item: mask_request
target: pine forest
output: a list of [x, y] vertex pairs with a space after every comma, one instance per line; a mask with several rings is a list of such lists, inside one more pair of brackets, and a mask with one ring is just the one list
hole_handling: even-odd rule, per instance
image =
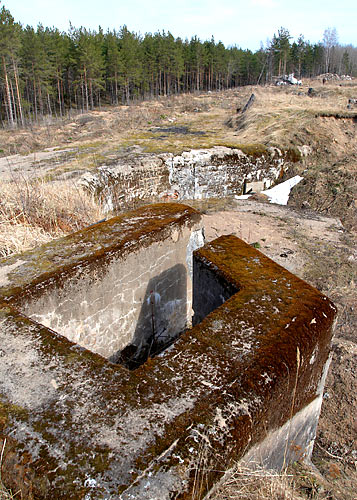
[[15, 21], [9, 10], [2, 6], [0, 14], [0, 116], [3, 127], [23, 126], [38, 121], [45, 115], [60, 117], [72, 112], [81, 112], [108, 105], [128, 104], [132, 101], [196, 91], [214, 91], [245, 85], [270, 83], [277, 76], [294, 72], [297, 78], [309, 78], [327, 72], [357, 76], [357, 49], [351, 45], [339, 46], [336, 30], [330, 28], [324, 31], [323, 42], [312, 44], [301, 35], [297, 41], [293, 41], [288, 29], [280, 28], [267, 45], [254, 52], [233, 46], [226, 47], [213, 39], [202, 41], [196, 37], [184, 40], [164, 31], [142, 35], [130, 31], [125, 25], [113, 31], [94, 31], [70, 26], [68, 32], [62, 32], [55, 28], [23, 26]]

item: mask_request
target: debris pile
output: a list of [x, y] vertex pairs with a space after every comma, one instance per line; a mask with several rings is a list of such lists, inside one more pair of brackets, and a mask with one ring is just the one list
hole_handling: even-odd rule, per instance
[[325, 74], [321, 74], [316, 77], [317, 80], [321, 80], [324, 84], [327, 81], [334, 81], [343, 80], [352, 81], [353, 79], [354, 78], [349, 75], [340, 75], [333, 73], [323, 73]]
[[292, 73], [288, 75], [285, 75], [277, 80], [276, 83], [277, 86], [286, 85], [302, 85], [302, 81], [295, 78], [294, 73]]

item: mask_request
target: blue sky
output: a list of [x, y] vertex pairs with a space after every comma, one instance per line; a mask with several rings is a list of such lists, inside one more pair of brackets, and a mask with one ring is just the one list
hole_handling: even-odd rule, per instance
[[126, 24], [129, 30], [143, 34], [160, 30], [170, 31], [175, 37], [188, 38], [196, 34], [201, 40], [211, 39], [212, 34], [216, 41], [220, 40], [226, 45], [236, 45], [244, 49], [256, 50], [276, 33], [281, 26], [288, 29], [295, 40], [302, 33], [307, 41], [316, 42], [322, 40], [324, 30], [329, 27], [337, 29], [340, 43], [357, 45], [357, 0], [217, 0], [145, 0], [70, 0], [5, 0], [0, 3], [10, 10], [15, 19], [25, 25], [29, 24], [35, 27], [40, 22], [45, 26], [54, 26], [66, 32], [70, 22], [76, 27], [84, 27], [97, 30], [100, 24], [104, 30], [117, 29]]

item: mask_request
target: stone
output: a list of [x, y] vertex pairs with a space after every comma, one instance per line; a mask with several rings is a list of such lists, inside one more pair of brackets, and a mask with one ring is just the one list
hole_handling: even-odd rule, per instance
[[317, 96], [317, 92], [314, 88], [310, 87], [308, 90], [307, 95], [311, 97], [315, 97]]

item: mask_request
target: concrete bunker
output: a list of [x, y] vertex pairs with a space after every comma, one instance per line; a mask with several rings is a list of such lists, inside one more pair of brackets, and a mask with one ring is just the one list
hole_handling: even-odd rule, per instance
[[[191, 498], [194, 488], [197, 499], [203, 497], [225, 469], [238, 460], [274, 467], [311, 453], [319, 414], [336, 309], [328, 298], [236, 237], [226, 235], [202, 247], [200, 217], [195, 210], [180, 204], [159, 204], [139, 209], [31, 251], [2, 261], [0, 276], [0, 329], [1, 351], [0, 376], [0, 447], [4, 444], [2, 474], [5, 484], [22, 493], [23, 498], [123, 499], [148, 499]], [[124, 263], [134, 255], [140, 256], [135, 262], [135, 276], [142, 286], [134, 321], [125, 323], [130, 333], [118, 348], [112, 330], [105, 334], [110, 350], [103, 352], [100, 335], [95, 338], [95, 348], [84, 347], [35, 320], [51, 314], [55, 298], [64, 307], [71, 293], [87, 301], [89, 315], [99, 320], [95, 303], [104, 287], [111, 289], [104, 305], [118, 303], [110, 300], [123, 292], [124, 282], [119, 286], [114, 279], [120, 269], [128, 274], [130, 265]], [[173, 300], [168, 283], [176, 282], [182, 307], [163, 309], [173, 313], [172, 324], [189, 323], [194, 308], [194, 327], [186, 330], [171, 347], [133, 371], [107, 361], [113, 354], [134, 343], [141, 316], [149, 319], [154, 292], [165, 298], [163, 305]], [[205, 468], [201, 468], [202, 448], [205, 452]], [[156, 259], [167, 264], [156, 268]], [[193, 270], [190, 257], [193, 247]], [[190, 283], [193, 272], [193, 293]]]
[[[130, 368], [136, 368], [149, 357], [157, 354], [170, 345], [184, 330], [192, 326], [192, 252], [205, 242], [199, 214], [191, 209], [175, 215], [156, 231], [152, 227], [158, 208], [152, 207], [150, 216], [147, 209], [143, 217], [140, 211], [128, 221], [102, 222], [92, 230], [94, 234], [112, 230], [118, 233], [133, 228], [140, 233], [131, 241], [117, 247], [109, 241], [110, 252], [103, 248], [103, 255], [98, 255], [93, 262], [83, 262], [83, 255], [79, 256], [78, 264], [62, 270], [61, 276], [52, 275], [17, 298], [16, 306], [26, 316], [64, 336], [79, 345], [101, 355], [114, 363], [119, 362]], [[165, 207], [159, 207], [159, 217], [165, 218]], [[125, 249], [130, 243], [132, 247], [129, 252]], [[155, 241], [149, 241], [154, 235]], [[85, 250], [86, 255], [91, 248]]]
[[224, 197], [244, 194], [251, 189], [258, 191], [269, 188], [287, 172], [293, 162], [300, 160], [300, 153], [292, 149], [285, 150], [261, 145], [250, 145], [240, 149], [218, 146], [208, 149], [185, 151], [178, 155], [168, 153], [156, 155], [148, 154], [133, 156], [128, 164], [128, 159], [114, 161], [111, 166], [102, 165], [96, 171], [84, 174], [79, 181], [82, 186], [101, 200], [106, 210], [122, 210], [134, 207], [141, 203], [151, 203], [155, 201], [181, 201], [189, 199], [206, 199], [214, 197]]

